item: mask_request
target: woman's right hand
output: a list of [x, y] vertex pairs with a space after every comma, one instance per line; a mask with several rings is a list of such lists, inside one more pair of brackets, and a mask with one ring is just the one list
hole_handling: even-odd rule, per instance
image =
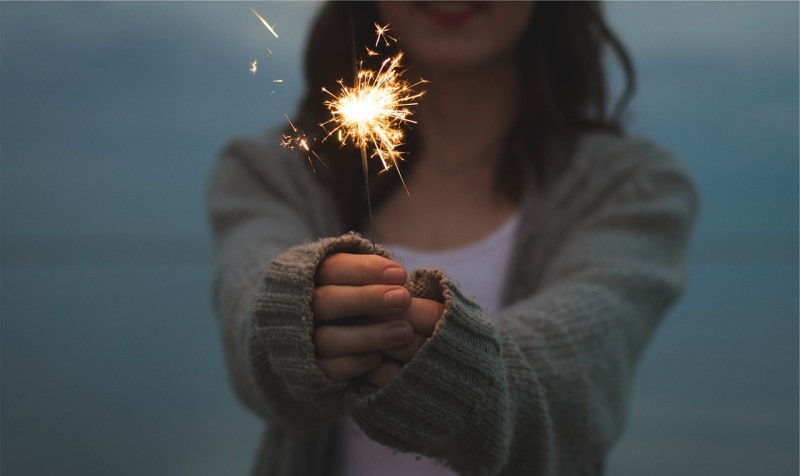
[[351, 325], [329, 325], [315, 326], [313, 337], [318, 366], [327, 377], [337, 381], [344, 381], [363, 375], [380, 366], [384, 361], [384, 353], [402, 361], [408, 361], [431, 334], [436, 323], [441, 315], [441, 304], [425, 299], [412, 298], [409, 292], [403, 285], [407, 278], [407, 272], [399, 263], [377, 255], [338, 253], [329, 256], [322, 261], [317, 269], [314, 292], [311, 305], [315, 320], [319, 323], [326, 324], [341, 318], [358, 316], [367, 317], [367, 322]]

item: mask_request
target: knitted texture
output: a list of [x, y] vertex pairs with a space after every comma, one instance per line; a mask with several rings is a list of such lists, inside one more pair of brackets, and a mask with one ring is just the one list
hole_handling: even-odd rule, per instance
[[685, 252], [697, 205], [695, 190], [681, 167], [670, 155], [644, 141], [592, 134], [581, 139], [564, 174], [543, 189], [531, 178], [521, 205], [521, 218], [504, 287], [502, 309], [490, 318], [479, 306], [462, 295], [457, 284], [439, 269], [413, 271], [406, 286], [414, 296], [440, 300], [446, 309], [433, 334], [393, 380], [374, 394], [362, 395], [345, 383], [330, 382], [315, 365], [312, 339], [313, 321], [310, 305], [316, 267], [324, 257], [336, 252], [371, 253], [370, 243], [355, 234], [343, 235], [327, 196], [308, 169], [274, 144], [275, 137], [233, 143], [218, 164], [211, 187], [210, 210], [218, 245], [215, 296], [232, 382], [243, 401], [269, 423], [255, 469], [257, 475], [336, 475], [339, 469], [338, 420], [348, 412], [369, 437], [398, 450], [434, 457], [463, 475], [571, 475], [600, 474], [605, 456], [624, 428], [627, 399], [635, 366], [658, 323], [683, 286]]
[[365, 397], [351, 399], [350, 414], [371, 438], [401, 451], [420, 452], [443, 461], [462, 473], [489, 474], [496, 471], [497, 459], [505, 460], [510, 429], [505, 419], [508, 412], [506, 406], [508, 391], [497, 332], [481, 308], [464, 297], [456, 285], [440, 269], [422, 269], [412, 273], [408, 286], [414, 296], [441, 300], [445, 309], [433, 335], [392, 381], [380, 391]]
[[[292, 396], [307, 402], [311, 406], [326, 406], [330, 400], [339, 398], [347, 383], [330, 381], [316, 365], [314, 345], [311, 341], [314, 325], [311, 304], [316, 268], [323, 259], [332, 253], [369, 253], [372, 249], [369, 242], [352, 233], [338, 238], [323, 239], [317, 242], [294, 247], [274, 259], [265, 274], [263, 286], [258, 294], [253, 311], [253, 330], [250, 336], [250, 358], [256, 378], [262, 374], [261, 369], [272, 369], [283, 382]], [[381, 249], [378, 253], [388, 257], [388, 253]], [[266, 387], [269, 382], [260, 382]]]

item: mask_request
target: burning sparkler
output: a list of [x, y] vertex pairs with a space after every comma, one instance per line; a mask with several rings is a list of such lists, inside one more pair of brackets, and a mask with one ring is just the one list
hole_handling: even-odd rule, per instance
[[[373, 251], [375, 246], [368, 177], [368, 158], [379, 158], [385, 172], [394, 166], [407, 194], [407, 188], [396, 164], [402, 159], [402, 153], [399, 149], [403, 143], [404, 135], [403, 126], [414, 121], [410, 119], [412, 113], [409, 107], [418, 104], [414, 101], [425, 93], [413, 90], [425, 80], [412, 84], [402, 78], [401, 62], [403, 55], [399, 52], [396, 56], [385, 59], [377, 71], [362, 68], [354, 68], [355, 84], [350, 88], [340, 79], [341, 92], [337, 95], [323, 88], [331, 98], [323, 103], [331, 111], [332, 119], [320, 125], [327, 133], [323, 141], [335, 135], [342, 144], [350, 143], [360, 150], [367, 196]], [[314, 172], [312, 156], [325, 165], [324, 161], [313, 151], [309, 143], [309, 137], [298, 130], [286, 115], [294, 135], [282, 135], [281, 145], [291, 150], [303, 150]], [[383, 26], [375, 24], [377, 37], [375, 47], [382, 41], [388, 46], [390, 40], [397, 40], [388, 35], [389, 25]], [[256, 11], [252, 11], [277, 38], [275, 31]], [[367, 47], [368, 56], [374, 56], [378, 54]]]
[[[402, 158], [402, 152], [398, 149], [403, 143], [404, 136], [403, 125], [416, 122], [410, 119], [412, 113], [409, 107], [418, 104], [414, 101], [425, 93], [415, 91], [415, 87], [425, 82], [423, 79], [412, 85], [402, 78], [401, 62], [403, 55], [400, 53], [383, 61], [378, 71], [360, 68], [355, 73], [355, 84], [350, 88], [340, 81], [341, 93], [336, 95], [324, 88], [324, 92], [332, 97], [324, 103], [332, 114], [332, 118], [321, 126], [327, 130], [325, 126], [333, 126], [326, 138], [336, 133], [339, 140], [344, 144], [350, 142], [360, 150], [362, 166], [367, 194], [367, 200], [373, 248], [375, 247], [372, 214], [368, 178], [368, 157], [381, 159], [384, 171], [395, 168], [406, 192], [409, 193], [397, 165]], [[383, 26], [376, 24], [376, 47], [382, 38], [388, 46], [388, 39], [396, 40], [387, 34], [389, 25]], [[372, 150], [371, 154], [366, 153], [368, 148]]]
[[341, 91], [339, 95], [335, 95], [323, 87], [323, 91], [332, 97], [325, 103], [333, 117], [322, 126], [335, 125], [328, 133], [328, 137], [335, 133], [342, 143], [349, 142], [361, 150], [364, 157], [368, 148], [372, 149], [371, 157], [380, 158], [385, 172], [402, 160], [402, 152], [398, 149], [403, 143], [404, 133], [402, 126], [407, 123], [415, 123], [409, 118], [412, 113], [409, 107], [418, 104], [414, 101], [425, 93], [413, 89], [426, 81], [421, 80], [411, 85], [401, 77], [400, 66], [403, 54], [399, 53], [394, 57], [385, 59], [378, 72], [362, 69], [357, 72], [355, 86], [349, 87], [340, 81]]

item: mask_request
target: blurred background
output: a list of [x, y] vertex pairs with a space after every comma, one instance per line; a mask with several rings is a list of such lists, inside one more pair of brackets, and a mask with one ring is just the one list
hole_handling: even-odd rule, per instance
[[[1, 2], [0, 7], [0, 151], [2, 367], [2, 473], [8, 475], [244, 475], [249, 471], [262, 424], [237, 402], [228, 384], [209, 291], [214, 254], [204, 214], [205, 187], [213, 161], [227, 139], [284, 123], [302, 89], [300, 61], [307, 26], [318, 5], [310, 2], [208, 3], [171, 2], [87, 3]], [[798, 475], [798, 2], [614, 2], [606, 5], [610, 20], [631, 49], [641, 79], [631, 118], [632, 132], [649, 137], [673, 150], [693, 173], [704, 204], [692, 246], [689, 288], [656, 335], [638, 370], [627, 431], [610, 456], [608, 475]], [[280, 38], [273, 37], [249, 10], [254, 7], [274, 26]], [[259, 61], [256, 75], [248, 72], [252, 60]]]

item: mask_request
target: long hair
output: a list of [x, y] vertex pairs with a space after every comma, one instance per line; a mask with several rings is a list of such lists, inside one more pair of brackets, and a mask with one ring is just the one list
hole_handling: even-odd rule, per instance
[[[621, 118], [635, 88], [635, 74], [629, 55], [605, 22], [599, 2], [559, 2], [538, 2], [521, 41], [520, 56], [523, 90], [522, 107], [516, 124], [508, 133], [507, 148], [495, 171], [495, 191], [515, 201], [521, 198], [526, 170], [532, 170], [540, 186], [553, 179], [567, 164], [570, 149], [580, 134], [598, 129], [619, 135], [624, 132]], [[321, 89], [338, 90], [337, 81], [352, 79], [357, 58], [365, 46], [375, 42], [374, 24], [380, 21], [373, 2], [329, 2], [323, 6], [312, 27], [306, 47], [304, 69], [307, 88], [296, 115], [296, 124], [307, 133], [320, 128], [331, 116], [323, 102], [329, 98]], [[338, 141], [331, 139], [315, 142], [314, 150], [329, 167], [317, 167], [317, 178], [332, 190], [344, 225], [350, 229], [358, 229], [363, 223], [366, 199], [358, 152], [342, 148]], [[609, 94], [603, 54], [610, 51], [619, 62], [625, 81], [625, 86], [613, 109], [609, 109]], [[385, 197], [399, 185], [397, 174], [387, 173], [370, 180], [373, 204], [378, 208]], [[412, 127], [407, 132], [403, 151], [412, 156], [419, 146]], [[414, 159], [402, 163], [404, 173], [411, 173]], [[388, 54], [396, 54], [397, 45], [392, 45]]]

